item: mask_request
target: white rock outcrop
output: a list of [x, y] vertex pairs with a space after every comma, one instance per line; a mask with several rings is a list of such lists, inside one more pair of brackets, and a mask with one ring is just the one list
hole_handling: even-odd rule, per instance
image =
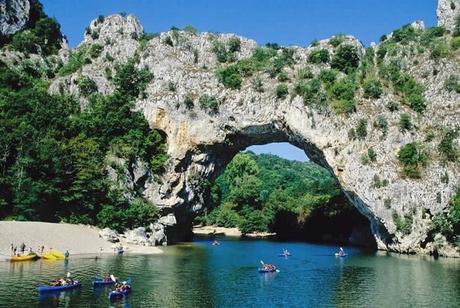
[[447, 29], [452, 31], [454, 29], [456, 21], [460, 14], [460, 0], [439, 0], [437, 9], [438, 25], [446, 28]]
[[29, 0], [0, 0], [0, 34], [5, 35], [10, 35], [24, 28], [29, 19], [30, 4]]
[[99, 237], [100, 237], [105, 240], [114, 243], [119, 242], [119, 236], [117, 232], [108, 228], [103, 228], [99, 233]]

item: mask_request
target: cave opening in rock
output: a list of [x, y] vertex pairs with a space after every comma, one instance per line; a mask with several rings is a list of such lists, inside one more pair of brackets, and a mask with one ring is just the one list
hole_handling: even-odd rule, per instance
[[333, 172], [309, 159], [304, 150], [287, 142], [261, 142], [243, 148], [234, 155], [214, 180], [209, 182], [208, 205], [194, 221], [194, 225], [211, 225], [220, 227], [237, 228], [245, 235], [271, 235], [280, 240], [297, 240], [322, 243], [337, 243], [376, 248], [375, 240], [372, 234], [369, 220], [348, 200]]

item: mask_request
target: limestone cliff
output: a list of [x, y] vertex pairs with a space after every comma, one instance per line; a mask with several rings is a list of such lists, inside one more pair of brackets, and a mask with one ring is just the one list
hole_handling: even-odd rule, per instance
[[9, 35], [23, 29], [29, 19], [30, 4], [29, 0], [11, 0], [13, 1], [5, 0], [0, 0], [0, 33], [3, 35]]
[[[175, 29], [149, 38], [135, 17], [115, 15], [92, 22], [81, 45], [75, 50], [61, 50], [62, 61], [67, 62], [71, 52], [85, 52], [96, 45], [100, 52], [74, 73], [54, 79], [49, 91], [67, 90], [79, 96], [79, 89], [75, 81], [85, 75], [94, 80], [100, 93], [110, 93], [113, 89], [111, 76], [116, 64], [135, 58], [139, 67], [147, 67], [156, 77], [137, 101], [136, 109], [141, 110], [152, 127], [166, 133], [169, 159], [165, 173], [156, 181], [142, 168], [135, 170], [133, 180], [143, 177], [143, 195], [162, 208], [163, 214], [174, 214], [176, 226], [168, 227], [168, 238], [182, 239], [188, 234], [193, 217], [207, 205], [206, 193], [203, 182], [216, 178], [236, 153], [250, 145], [286, 141], [302, 149], [314, 161], [330, 170], [337, 178], [347, 196], [363, 215], [369, 219], [379, 249], [409, 253], [437, 253], [448, 256], [459, 256], [459, 251], [438, 234], [431, 234], [433, 217], [446, 211], [450, 200], [460, 184], [460, 167], [458, 162], [445, 161], [437, 149], [445, 129], [455, 129], [460, 123], [460, 92], [447, 89], [445, 83], [459, 72], [459, 51], [455, 49], [447, 55], [438, 56], [412, 42], [375, 45], [370, 53], [353, 37], [337, 37], [315, 43], [308, 47], [272, 48], [271, 65], [276, 68], [276, 59], [289, 59], [276, 73], [255, 67], [243, 71], [258, 46], [255, 41], [229, 34], [200, 33]], [[317, 78], [331, 67], [330, 61], [315, 61], [312, 54], [325, 49], [333, 58], [342, 46], [354, 46], [361, 70], [365, 65], [388, 67], [395, 61], [414, 87], [423, 88], [424, 112], [416, 112], [403, 102], [406, 98], [396, 90], [398, 80], [393, 82], [380, 76], [383, 92], [370, 98], [360, 86], [356, 88], [353, 100], [357, 104], [348, 112], [336, 112], [328, 98], [320, 99], [319, 105], [295, 89], [303, 78]], [[420, 171], [420, 178], [414, 179], [403, 175], [398, 153], [403, 146], [415, 142], [421, 143], [429, 158]], [[225, 86], [216, 72], [230, 67], [239, 62], [241, 85]], [[440, 25], [452, 30], [455, 10], [447, 1], [440, 1], [438, 12]], [[402, 112], [411, 118], [411, 130], [402, 130], [400, 124]], [[419, 23], [406, 27], [407, 33], [424, 34]], [[441, 33], [438, 39], [450, 45], [451, 36]], [[336, 80], [346, 80], [345, 72], [337, 72]], [[352, 136], [358, 128], [362, 132], [359, 137]], [[219, 52], [225, 54], [228, 59], [219, 59]], [[400, 32], [387, 37], [401, 37]], [[81, 97], [83, 107], [86, 99]], [[402, 220], [406, 228], [400, 227]]]

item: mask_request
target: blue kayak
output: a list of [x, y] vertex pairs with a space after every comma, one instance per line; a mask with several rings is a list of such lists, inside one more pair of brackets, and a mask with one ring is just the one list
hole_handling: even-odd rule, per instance
[[76, 288], [81, 287], [81, 283], [80, 282], [76, 280], [72, 285], [58, 286], [41, 286], [37, 288], [39, 292], [51, 292], [62, 291]]
[[335, 253], [335, 256], [338, 257], [346, 257], [349, 255], [345, 253], [346, 254], [343, 254]]
[[112, 285], [116, 283], [115, 281], [109, 280], [108, 281], [102, 280], [96, 280], [92, 282], [93, 287], [109, 285]]
[[119, 298], [125, 297], [130, 293], [131, 289], [129, 289], [127, 290], [122, 292], [116, 291], [111, 291], [109, 294], [109, 300], [111, 300]]

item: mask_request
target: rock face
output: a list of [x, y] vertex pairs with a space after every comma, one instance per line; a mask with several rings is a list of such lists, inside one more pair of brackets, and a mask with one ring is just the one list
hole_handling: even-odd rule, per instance
[[460, 13], [460, 0], [439, 0], [437, 9], [438, 25], [446, 28], [447, 29], [452, 31], [454, 29], [456, 20]]
[[29, 19], [30, 4], [29, 0], [0, 0], [0, 34], [4, 35], [8, 35], [13, 34], [18, 31], [24, 28]]
[[99, 233], [99, 237], [100, 237], [105, 240], [114, 243], [119, 242], [119, 236], [117, 232], [112, 230], [109, 228], [103, 228]]
[[[337, 114], [329, 109], [317, 110], [293, 92], [294, 82], [287, 81], [291, 95], [284, 98], [279, 97], [273, 92], [279, 82], [264, 71], [244, 79], [240, 90], [225, 88], [216, 77], [216, 70], [221, 66], [212, 50], [215, 42], [227, 44], [234, 35], [228, 34], [195, 33], [173, 30], [141, 43], [142, 29], [136, 18], [115, 15], [91, 23], [91, 32], [99, 35], [86, 35], [84, 43], [80, 47], [97, 43], [103, 46], [101, 54], [77, 72], [69, 76], [56, 78], [50, 88], [52, 92], [62, 87], [78, 96], [78, 91], [71, 81], [82, 75], [89, 75], [97, 82], [100, 93], [110, 93], [113, 89], [112, 83], [103, 72], [114, 68], [116, 64], [105, 59], [113, 58], [119, 63], [136, 56], [139, 67], [148, 67], [155, 75], [144, 96], [137, 101], [135, 108], [143, 113], [151, 126], [160, 130], [166, 134], [169, 160], [164, 174], [154, 181], [150, 176], [142, 181], [143, 195], [161, 208], [164, 217], [151, 227], [154, 233], [152, 237], [156, 243], [166, 243], [166, 234], [171, 241], [187, 239], [191, 234], [191, 223], [194, 217], [208, 205], [209, 199], [205, 184], [219, 175], [235, 154], [251, 145], [279, 142], [288, 142], [304, 151], [311, 160], [327, 168], [337, 179], [346, 195], [361, 213], [368, 218], [379, 249], [408, 253], [438, 253], [451, 256], [459, 256], [459, 252], [438, 236], [436, 244], [429, 237], [433, 216], [446, 210], [449, 202], [460, 182], [460, 170], [458, 164], [442, 162], [437, 151], [439, 138], [426, 139], [429, 131], [440, 137], [443, 129], [456, 127], [460, 121], [459, 110], [460, 94], [445, 89], [444, 85], [449, 76], [459, 72], [458, 59], [445, 58], [433, 59], [429, 53], [401, 56], [408, 73], [424, 86], [427, 110], [420, 116], [401, 103], [398, 112], [393, 112], [385, 107], [389, 102], [401, 99], [389, 90], [377, 99], [365, 98], [360, 90], [355, 98], [358, 102], [357, 111], [350, 114]], [[422, 142], [432, 158], [424, 169], [421, 179], [416, 180], [403, 177], [397, 155], [402, 146], [412, 142]], [[289, 80], [295, 80], [299, 69], [309, 68], [315, 76], [323, 69], [329, 68], [329, 64], [313, 65], [307, 61], [313, 50], [324, 48], [334, 55], [336, 48], [326, 39], [315, 45], [307, 48], [292, 47], [295, 63], [284, 68]], [[241, 47], [234, 54], [234, 61], [249, 57], [257, 44], [253, 41], [240, 37]], [[446, 8], [446, 4], [453, 1], [440, 1], [440, 24], [451, 28], [454, 10]], [[199, 98], [204, 94], [216, 97], [220, 103], [216, 111], [199, 107]], [[144, 229], [140, 228], [125, 234], [130, 241], [143, 244], [150, 243]], [[349, 133], [360, 120], [366, 120], [367, 134], [361, 139], [349, 139]], [[416, 128], [409, 133], [400, 131], [399, 124], [401, 111], [409, 114]], [[402, 232], [397, 226], [396, 217], [411, 216], [410, 232]], [[365, 48], [354, 37], [344, 37], [344, 44], [356, 46], [361, 57]], [[377, 161], [364, 164], [362, 158], [371, 147], [376, 152]], [[380, 116], [388, 121], [388, 129], [384, 135], [374, 124]], [[193, 99], [195, 107], [183, 105], [186, 96]], [[257, 77], [263, 88], [257, 90], [253, 85]], [[384, 180], [389, 185], [375, 185], [376, 179]], [[421, 22], [413, 26], [421, 31]]]

